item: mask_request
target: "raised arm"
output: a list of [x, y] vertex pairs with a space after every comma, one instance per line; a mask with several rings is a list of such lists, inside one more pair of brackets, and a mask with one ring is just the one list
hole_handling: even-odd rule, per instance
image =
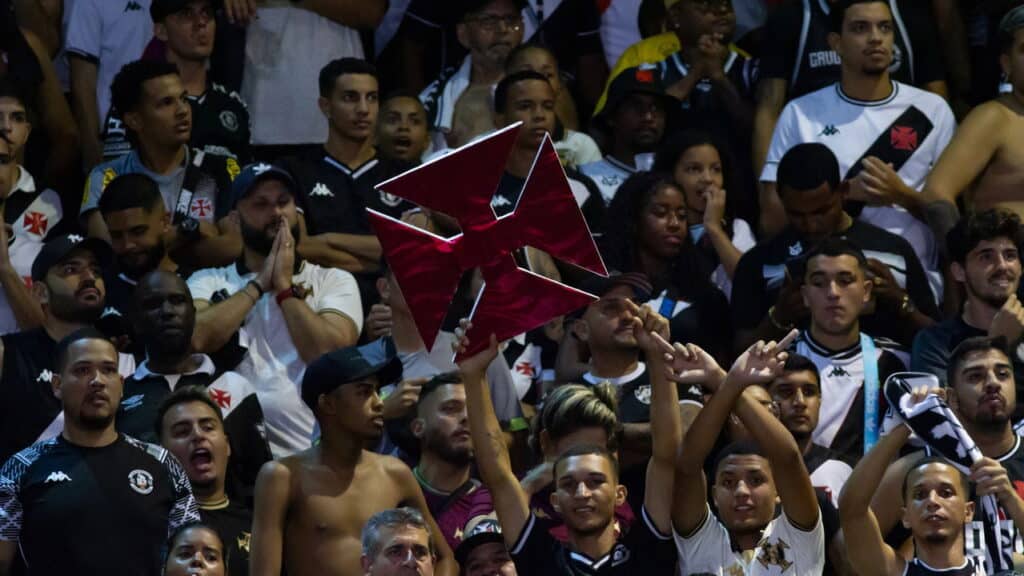
[[977, 495], [982, 496], [990, 494], [995, 495], [1000, 505], [1010, 516], [1018, 531], [1024, 529], [1024, 502], [1013, 486], [1006, 470], [997, 460], [985, 456], [971, 467], [971, 481], [975, 483], [975, 491]]
[[848, 559], [858, 573], [867, 573], [891, 575], [901, 574], [905, 564], [904, 560], [885, 542], [876, 518], [870, 507], [875, 488], [881, 481], [889, 464], [898, 454], [910, 435], [909, 428], [901, 425], [882, 438], [880, 442], [860, 461], [847, 481], [839, 499], [840, 520], [846, 543]]
[[812, 529], [816, 524], [820, 515], [817, 499], [799, 448], [793, 436], [771, 412], [749, 394], [745, 393], [738, 399], [736, 413], [757, 443], [764, 450], [769, 461], [784, 513], [795, 526], [808, 530]]
[[249, 571], [252, 576], [280, 576], [282, 569], [285, 526], [290, 496], [291, 473], [288, 467], [278, 461], [270, 461], [265, 464], [258, 474], [255, 491], [255, 507], [253, 515], [250, 563]]
[[70, 69], [71, 105], [78, 127], [79, 136], [81, 140], [84, 167], [88, 170], [100, 162], [102, 158], [102, 146], [99, 139], [100, 133], [100, 123], [98, 105], [96, 94], [98, 70], [98, 62], [70, 52], [69, 57]]
[[658, 530], [667, 535], [671, 530], [671, 507], [673, 499], [674, 465], [682, 437], [682, 420], [679, 407], [678, 391], [675, 383], [667, 378], [668, 365], [664, 356], [673, 349], [666, 341], [669, 333], [669, 321], [646, 305], [640, 307], [630, 301], [626, 301], [633, 315], [634, 333], [647, 362], [651, 386], [651, 401], [650, 420], [652, 455], [648, 463], [644, 498], [644, 506], [650, 519]]
[[[481, 478], [491, 493], [506, 545], [511, 548], [516, 544], [529, 518], [529, 498], [520, 485], [513, 471], [503, 431], [494, 411], [486, 375], [487, 368], [498, 354], [498, 342], [492, 334], [489, 348], [460, 363], [466, 394], [467, 408], [476, 461]], [[464, 349], [468, 342], [464, 334], [472, 326], [464, 319], [457, 331], [459, 349]]]

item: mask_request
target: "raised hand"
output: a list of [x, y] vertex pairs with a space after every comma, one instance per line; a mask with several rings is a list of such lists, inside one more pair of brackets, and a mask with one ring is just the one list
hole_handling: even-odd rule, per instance
[[403, 380], [397, 387], [383, 402], [383, 414], [385, 419], [393, 419], [400, 418], [410, 413], [417, 405], [422, 386], [427, 382], [428, 378], [415, 378], [408, 380]]
[[[478, 378], [483, 378], [488, 367], [498, 354], [498, 342], [495, 335], [491, 333], [489, 347], [483, 350], [459, 363], [460, 370], [466, 375], [471, 375]], [[467, 334], [472, 327], [472, 323], [467, 319], [462, 319], [455, 331], [456, 340], [452, 346], [454, 352], [459, 353], [465, 352], [468, 348], [470, 343]]]
[[669, 323], [667, 319], [647, 305], [639, 306], [626, 298], [624, 303], [631, 315], [634, 328], [634, 335], [638, 345], [647, 355], [648, 359], [656, 358], [660, 359], [665, 346], [669, 338]]
[[372, 306], [365, 322], [365, 331], [370, 339], [375, 339], [386, 336], [390, 336], [392, 332], [393, 322], [392, 309], [388, 304], [378, 303]]
[[1018, 496], [1008, 476], [1006, 469], [997, 461], [988, 457], [983, 457], [971, 466], [970, 480], [975, 483], [976, 492], [980, 496], [991, 494], [996, 496], [997, 500], [1001, 503]]
[[283, 291], [291, 288], [295, 259], [295, 241], [292, 235], [286, 218], [282, 216], [274, 243], [277, 245], [272, 281], [273, 286], [276, 291]]
[[712, 185], [705, 189], [702, 195], [705, 200], [705, 208], [703, 216], [703, 223], [706, 228], [721, 228], [725, 217], [726, 203], [726, 191], [718, 186]]
[[759, 341], [748, 348], [734, 363], [727, 376], [728, 380], [745, 387], [755, 384], [763, 384], [769, 382], [782, 373], [783, 366], [788, 354], [786, 350], [799, 333], [796, 329], [792, 329], [780, 342], [771, 341], [767, 343]]
[[281, 240], [280, 234], [276, 234], [270, 251], [265, 259], [261, 269], [256, 278], [255, 281], [265, 293], [275, 288], [274, 279], [276, 267], [276, 262], [278, 250]]
[[688, 344], [674, 343], [672, 347], [673, 351], [665, 354], [666, 360], [666, 375], [670, 380], [684, 384], [700, 384], [712, 391], [716, 390], [726, 377], [726, 373], [712, 356], [695, 344]]
[[1024, 308], [1015, 294], [1011, 294], [1003, 305], [993, 318], [992, 322], [988, 330], [989, 337], [996, 337], [1000, 336], [1005, 337], [1008, 343], [1013, 344], [1019, 341], [1024, 333]]

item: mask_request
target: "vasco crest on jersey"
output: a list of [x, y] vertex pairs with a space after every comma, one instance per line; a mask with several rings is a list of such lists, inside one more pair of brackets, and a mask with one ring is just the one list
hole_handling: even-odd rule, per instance
[[135, 469], [130, 472], [128, 476], [129, 486], [136, 492], [142, 495], [147, 495], [153, 492], [154, 486], [154, 481], [152, 475], [147, 471], [140, 469]]

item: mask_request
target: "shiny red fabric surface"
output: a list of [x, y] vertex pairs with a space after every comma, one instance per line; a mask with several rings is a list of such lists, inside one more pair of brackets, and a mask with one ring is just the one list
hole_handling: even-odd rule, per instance
[[383, 183], [376, 187], [456, 219], [463, 233], [446, 239], [371, 210], [369, 214], [385, 255], [403, 293], [424, 343], [433, 343], [464, 272], [480, 267], [485, 282], [471, 316], [469, 356], [485, 348], [492, 332], [502, 341], [537, 327], [558, 316], [587, 305], [596, 300], [594, 296], [518, 267], [511, 252], [528, 245], [600, 275], [608, 274], [574, 198], [550, 138], [544, 140], [514, 211], [498, 219], [490, 205], [521, 124], [515, 124]]

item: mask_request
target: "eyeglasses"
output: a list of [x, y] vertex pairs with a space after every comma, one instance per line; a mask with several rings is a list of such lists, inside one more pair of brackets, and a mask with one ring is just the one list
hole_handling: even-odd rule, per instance
[[514, 31], [519, 30], [523, 27], [523, 20], [520, 14], [506, 16], [488, 15], [471, 18], [467, 18], [464, 22], [471, 23], [476, 23], [483, 30], [489, 32], [493, 32], [498, 30], [503, 27]]

